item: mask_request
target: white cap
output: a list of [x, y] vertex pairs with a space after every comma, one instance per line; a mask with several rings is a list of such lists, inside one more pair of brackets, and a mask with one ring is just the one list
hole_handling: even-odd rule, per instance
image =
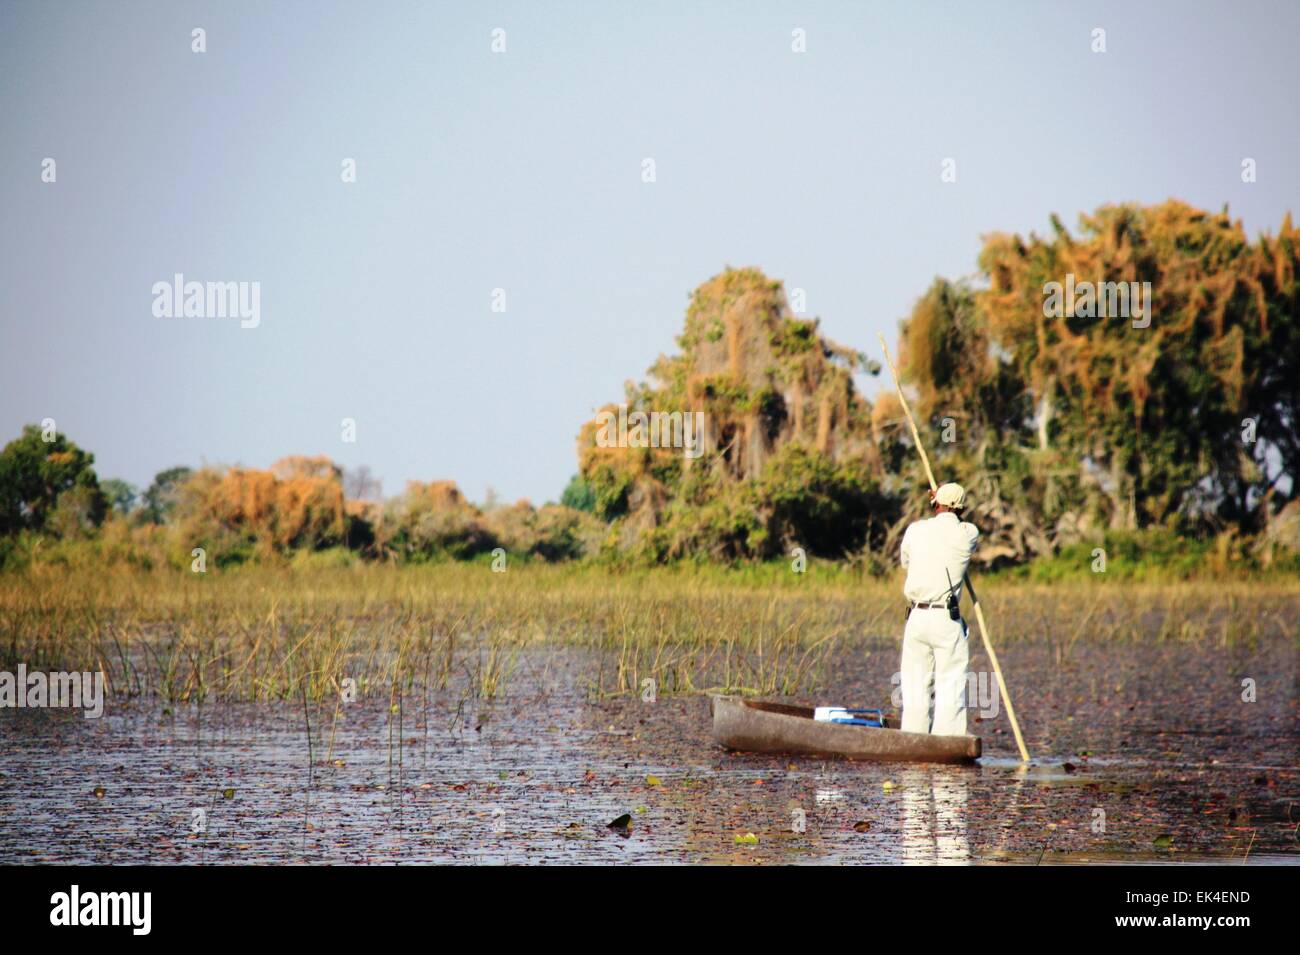
[[936, 489], [934, 500], [936, 504], [955, 509], [964, 508], [966, 501], [966, 492], [961, 486], [955, 483], [945, 483]]

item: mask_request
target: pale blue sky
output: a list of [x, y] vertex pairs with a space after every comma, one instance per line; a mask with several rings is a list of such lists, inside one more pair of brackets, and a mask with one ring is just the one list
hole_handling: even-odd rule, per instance
[[[676, 343], [689, 291], [727, 265], [754, 265], [806, 292], [829, 337], [875, 354], [877, 330], [890, 332], [935, 275], [970, 274], [983, 232], [1045, 230], [1052, 211], [1068, 221], [1104, 202], [1176, 197], [1217, 211], [1225, 202], [1253, 235], [1300, 207], [1300, 149], [1294, 45], [1300, 33], [1300, 5], [1292, 2], [1174, 3], [340, 3], [0, 3], [0, 442], [46, 416], [96, 456], [98, 473], [144, 484], [161, 468], [202, 462], [264, 466], [286, 453], [327, 454], [345, 466], [368, 464], [393, 494], [409, 479], [454, 478], [471, 497], [555, 499], [576, 467], [574, 439], [582, 422]], [[178, 272], [199, 280], [261, 281], [262, 324], [153, 318], [151, 285]], [[358, 183], [339, 182], [343, 158], [357, 158]], [[207, 29], [208, 53], [191, 53], [190, 30]], [[958, 182], [940, 182], [942, 158], [957, 158]], [[341, 418], [357, 419], [357, 443], [340, 441]], [[1107, 53], [1090, 52], [1092, 28], [1107, 29]], [[490, 311], [492, 288], [507, 289], [507, 313]], [[1242, 184], [1240, 162], [1257, 159], [1258, 182]], [[57, 160], [57, 183], [40, 182], [43, 158]], [[642, 158], [656, 159], [658, 182], [641, 182]], [[491, 31], [506, 29], [507, 53], [491, 53]], [[806, 30], [807, 53], [791, 53], [792, 29]]]

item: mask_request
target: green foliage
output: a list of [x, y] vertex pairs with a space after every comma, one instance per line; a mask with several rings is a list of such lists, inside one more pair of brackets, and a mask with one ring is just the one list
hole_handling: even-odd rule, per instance
[[628, 508], [628, 499], [635, 480], [635, 475], [617, 467], [613, 462], [602, 461], [591, 466], [584, 475], [584, 480], [589, 492], [593, 497], [593, 513], [605, 520], [611, 520], [619, 517], [626, 513]]
[[16, 572], [25, 570], [32, 564], [32, 549], [28, 540], [29, 532], [20, 532], [16, 534], [0, 536], [0, 571]]
[[769, 537], [767, 527], [759, 515], [750, 486], [725, 486], [710, 497], [696, 504], [684, 499], [673, 503], [665, 510], [662, 522], [642, 536], [637, 546], [637, 555], [644, 560], [663, 562], [685, 559], [712, 560], [727, 563], [758, 558], [769, 551]]
[[180, 489], [193, 473], [191, 468], [184, 466], [178, 466], [158, 472], [149, 488], [143, 493], [142, 504], [144, 516], [155, 525], [167, 522], [174, 513], [180, 498]]
[[705, 408], [726, 408], [731, 407], [746, 408], [749, 398], [749, 391], [744, 385], [736, 382], [728, 375], [714, 374], [697, 378], [696, 387]]
[[736, 484], [699, 470], [691, 473], [682, 482], [677, 500], [665, 510], [664, 520], [643, 539], [641, 556], [658, 562], [697, 557], [729, 562], [777, 559], [790, 556], [793, 547], [802, 547], [807, 555], [840, 559], [871, 543], [879, 547], [890, 524], [898, 518], [898, 506], [882, 493], [863, 465], [853, 462], [838, 463], [801, 445], [787, 445], [770, 458], [756, 480]]
[[[1044, 583], [1093, 577], [1100, 581], [1108, 579], [1139, 579], [1156, 578], [1179, 579], [1195, 576], [1197, 570], [1204, 570], [1207, 544], [1179, 539], [1181, 548], [1175, 552], [1161, 545], [1168, 542], [1163, 534], [1152, 535], [1147, 532], [1114, 531], [1107, 533], [1101, 543], [1078, 542], [1065, 546], [1057, 554], [1042, 557], [1014, 569], [1013, 576]], [[1106, 569], [1104, 574], [1093, 570], [1097, 558], [1094, 552], [1100, 547], [1106, 554]]]
[[359, 565], [360, 559], [354, 551], [341, 547], [331, 547], [320, 550], [301, 550], [293, 553], [290, 564], [294, 570], [309, 572], [321, 570], [331, 570], [353, 568]]
[[20, 437], [8, 443], [0, 454], [0, 536], [7, 536], [23, 530], [50, 531], [57, 534], [78, 534], [87, 532], [103, 522], [109, 503], [100, 488], [93, 467], [94, 456], [82, 450], [60, 433], [55, 433], [49, 441], [45, 440], [40, 425], [27, 425]]
[[800, 445], [787, 445], [767, 462], [755, 485], [755, 496], [760, 513], [766, 515], [770, 539], [787, 551], [792, 546], [802, 546], [808, 553], [821, 556], [842, 557], [868, 543], [868, 535], [873, 528], [878, 532], [873, 543], [879, 545], [887, 528], [898, 516], [899, 509], [893, 501], [879, 491], [879, 486], [861, 462], [848, 461], [837, 463]]
[[811, 351], [821, 346], [818, 331], [819, 322], [815, 319], [803, 320], [788, 318], [778, 324], [770, 336], [771, 346], [778, 355], [789, 356]]
[[597, 497], [596, 493], [580, 474], [575, 474], [565, 488], [560, 499], [561, 504], [572, 509], [587, 512], [595, 512], [597, 504]]
[[124, 480], [115, 478], [100, 481], [100, 487], [113, 510], [122, 515], [126, 515], [130, 513], [139, 497], [138, 489]]

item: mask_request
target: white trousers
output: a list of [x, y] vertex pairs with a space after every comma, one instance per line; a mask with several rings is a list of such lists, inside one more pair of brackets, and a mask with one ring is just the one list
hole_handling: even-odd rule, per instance
[[[901, 684], [903, 703], [902, 731], [941, 735], [965, 735], [967, 674], [969, 660], [968, 633], [964, 620], [952, 621], [946, 608], [913, 609], [907, 620], [903, 641], [901, 668]], [[931, 720], [930, 699], [932, 687], [934, 692], [934, 712]]]

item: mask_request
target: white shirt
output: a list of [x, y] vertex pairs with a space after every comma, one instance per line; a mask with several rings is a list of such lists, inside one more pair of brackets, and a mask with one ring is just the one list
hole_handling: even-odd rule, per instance
[[900, 551], [901, 565], [908, 570], [904, 586], [904, 595], [911, 602], [944, 602], [951, 589], [960, 594], [961, 585], [972, 555], [978, 546], [979, 531], [973, 524], [960, 521], [954, 512], [943, 512], [933, 518], [912, 522], [903, 535]]

